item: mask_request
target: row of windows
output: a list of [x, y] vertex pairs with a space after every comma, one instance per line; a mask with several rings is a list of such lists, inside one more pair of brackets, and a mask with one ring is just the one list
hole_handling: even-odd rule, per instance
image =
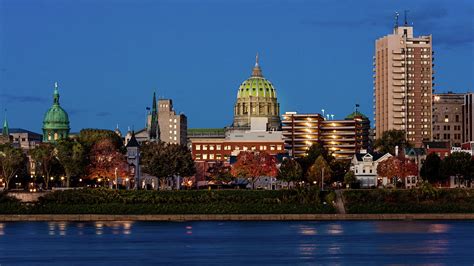
[[229, 158], [229, 156], [228, 155], [216, 154], [196, 154], [195, 157], [196, 160], [215, 160], [223, 160], [221, 159], [228, 160]]
[[[279, 150], [279, 151], [283, 149], [282, 145], [275, 145], [271, 144], [273, 145], [258, 145], [247, 146], [243, 145], [242, 147], [238, 146], [234, 146], [234, 150], [240, 151], [239, 150], [247, 151], [245, 150], [257, 150], [257, 146], [259, 151], [264, 151], [268, 150], [272, 151]], [[222, 150], [222, 145], [218, 144], [214, 145], [210, 144], [211, 145], [206, 145], [196, 144], [195, 146], [195, 150]], [[230, 145], [224, 145], [223, 149], [228, 151], [232, 150], [232, 146]]]

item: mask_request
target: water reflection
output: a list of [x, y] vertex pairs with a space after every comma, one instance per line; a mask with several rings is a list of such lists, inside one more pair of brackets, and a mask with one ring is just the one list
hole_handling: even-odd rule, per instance
[[438, 223], [434, 224], [426, 222], [409, 222], [391, 221], [393, 222], [387, 221], [380, 221], [378, 222], [374, 222], [375, 226], [376, 232], [381, 233], [444, 233], [448, 232], [450, 228], [448, 224], [444, 224]]
[[331, 224], [329, 225], [327, 230], [328, 234], [334, 235], [338, 235], [343, 233], [344, 232], [343, 230], [343, 226], [342, 228], [341, 224]]
[[[106, 222], [99, 221], [92, 223], [93, 234], [98, 235], [103, 235], [106, 230], [111, 231], [112, 234], [117, 235], [124, 234], [122, 235], [127, 235], [131, 234], [132, 226], [133, 222], [129, 221], [120, 221]], [[76, 226], [70, 229], [68, 233], [68, 226], [72, 223], [65, 222], [48, 222], [48, 235], [52, 236], [57, 235], [62, 236], [66, 236], [69, 232], [69, 234], [73, 234], [82, 235], [87, 234], [88, 229], [90, 233], [90, 226], [85, 223], [80, 222], [71, 224]], [[3, 228], [0, 223], [0, 236], [3, 232]]]
[[2, 236], [6, 233], [4, 232], [5, 224], [4, 223], [0, 223], [0, 236]]

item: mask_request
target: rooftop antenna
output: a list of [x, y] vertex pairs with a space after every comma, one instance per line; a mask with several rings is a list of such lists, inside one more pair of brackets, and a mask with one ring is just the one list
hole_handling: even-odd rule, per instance
[[404, 10], [404, 25], [407, 26], [408, 26], [407, 15], [407, 14], [409, 11], [408, 10]]
[[398, 22], [399, 17], [399, 13], [397, 12], [395, 12], [395, 23], [394, 27], [397, 28], [399, 25], [399, 20]]

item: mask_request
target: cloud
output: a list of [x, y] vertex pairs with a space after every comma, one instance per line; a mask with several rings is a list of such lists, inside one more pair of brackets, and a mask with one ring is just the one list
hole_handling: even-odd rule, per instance
[[96, 115], [96, 116], [103, 117], [110, 116], [111, 114], [110, 112], [102, 111], [101, 112], [97, 112]]
[[47, 101], [47, 99], [43, 97], [35, 96], [26, 96], [18, 95], [4, 94], [0, 94], [1, 97], [5, 99], [6, 102], [26, 103], [41, 103]]

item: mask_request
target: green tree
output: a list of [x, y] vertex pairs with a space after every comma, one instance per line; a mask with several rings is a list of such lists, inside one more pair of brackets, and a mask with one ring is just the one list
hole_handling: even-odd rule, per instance
[[87, 153], [93, 146], [95, 144], [99, 141], [106, 139], [110, 140], [114, 147], [118, 149], [122, 152], [124, 147], [121, 137], [117, 135], [114, 131], [110, 130], [102, 129], [82, 129], [79, 134], [78, 140], [83, 146]]
[[442, 181], [446, 180], [445, 179], [441, 173], [442, 160], [440, 158], [437, 153], [430, 153], [426, 158], [421, 168], [420, 172], [420, 176], [425, 180], [431, 183], [436, 183]]
[[60, 165], [56, 157], [56, 152], [53, 144], [47, 143], [43, 143], [30, 151], [31, 158], [32, 158], [36, 165], [36, 169], [42, 174], [46, 189], [49, 189], [49, 184], [50, 178], [54, 172], [58, 172], [58, 168]]
[[349, 171], [351, 162], [347, 160], [333, 160], [330, 164], [330, 165], [332, 172], [332, 181], [344, 181], [344, 177], [347, 172]]
[[297, 183], [303, 179], [303, 173], [302, 169], [300, 165], [296, 160], [289, 158], [285, 158], [282, 162], [279, 169], [277, 177], [280, 180], [287, 182], [293, 182]]
[[410, 145], [406, 140], [406, 136], [405, 131], [401, 130], [389, 130], [384, 132], [383, 132], [382, 136], [379, 138], [375, 140], [374, 146], [377, 151], [383, 153], [389, 153], [393, 155], [395, 154], [395, 147], [398, 146], [400, 151], [406, 147], [410, 147]]
[[64, 139], [66, 140], [61, 140], [57, 143], [56, 147], [57, 153], [57, 157], [59, 162], [63, 167], [66, 178], [66, 186], [69, 187], [70, 185], [70, 178], [73, 176], [77, 176], [82, 174], [85, 166], [84, 164], [85, 160], [85, 155], [83, 146], [79, 142], [68, 139]]
[[143, 172], [147, 173], [158, 178], [160, 183], [160, 187], [162, 188], [167, 178], [174, 176], [178, 176], [185, 177], [194, 175], [196, 170], [191, 153], [187, 147], [183, 145], [171, 144], [167, 144], [163, 142], [149, 142], [141, 146], [141, 161], [140, 163], [143, 167]]
[[332, 175], [332, 171], [329, 165], [322, 155], [320, 155], [316, 160], [313, 165], [309, 168], [308, 173], [308, 181], [312, 183], [316, 182], [320, 183], [322, 179], [324, 183], [325, 182], [329, 181]]
[[471, 178], [473, 163], [471, 155], [469, 153], [461, 152], [454, 152], [447, 156], [444, 160], [442, 164], [442, 172], [445, 176], [449, 177], [453, 176], [461, 180], [468, 180]]
[[304, 174], [307, 175], [309, 169], [314, 163], [318, 157], [322, 156], [326, 161], [326, 162], [330, 163], [332, 162], [334, 158], [330, 152], [323, 146], [322, 142], [319, 141], [312, 144], [304, 157], [297, 159], [301, 166]]
[[15, 148], [9, 144], [0, 145], [0, 176], [4, 179], [5, 183], [5, 189], [8, 189], [12, 178], [23, 170], [26, 166], [27, 159], [25, 155], [20, 148]]
[[352, 171], [348, 171], [344, 176], [344, 183], [349, 186], [352, 187], [359, 182], [358, 181], [355, 175], [353, 171], [351, 170]]

